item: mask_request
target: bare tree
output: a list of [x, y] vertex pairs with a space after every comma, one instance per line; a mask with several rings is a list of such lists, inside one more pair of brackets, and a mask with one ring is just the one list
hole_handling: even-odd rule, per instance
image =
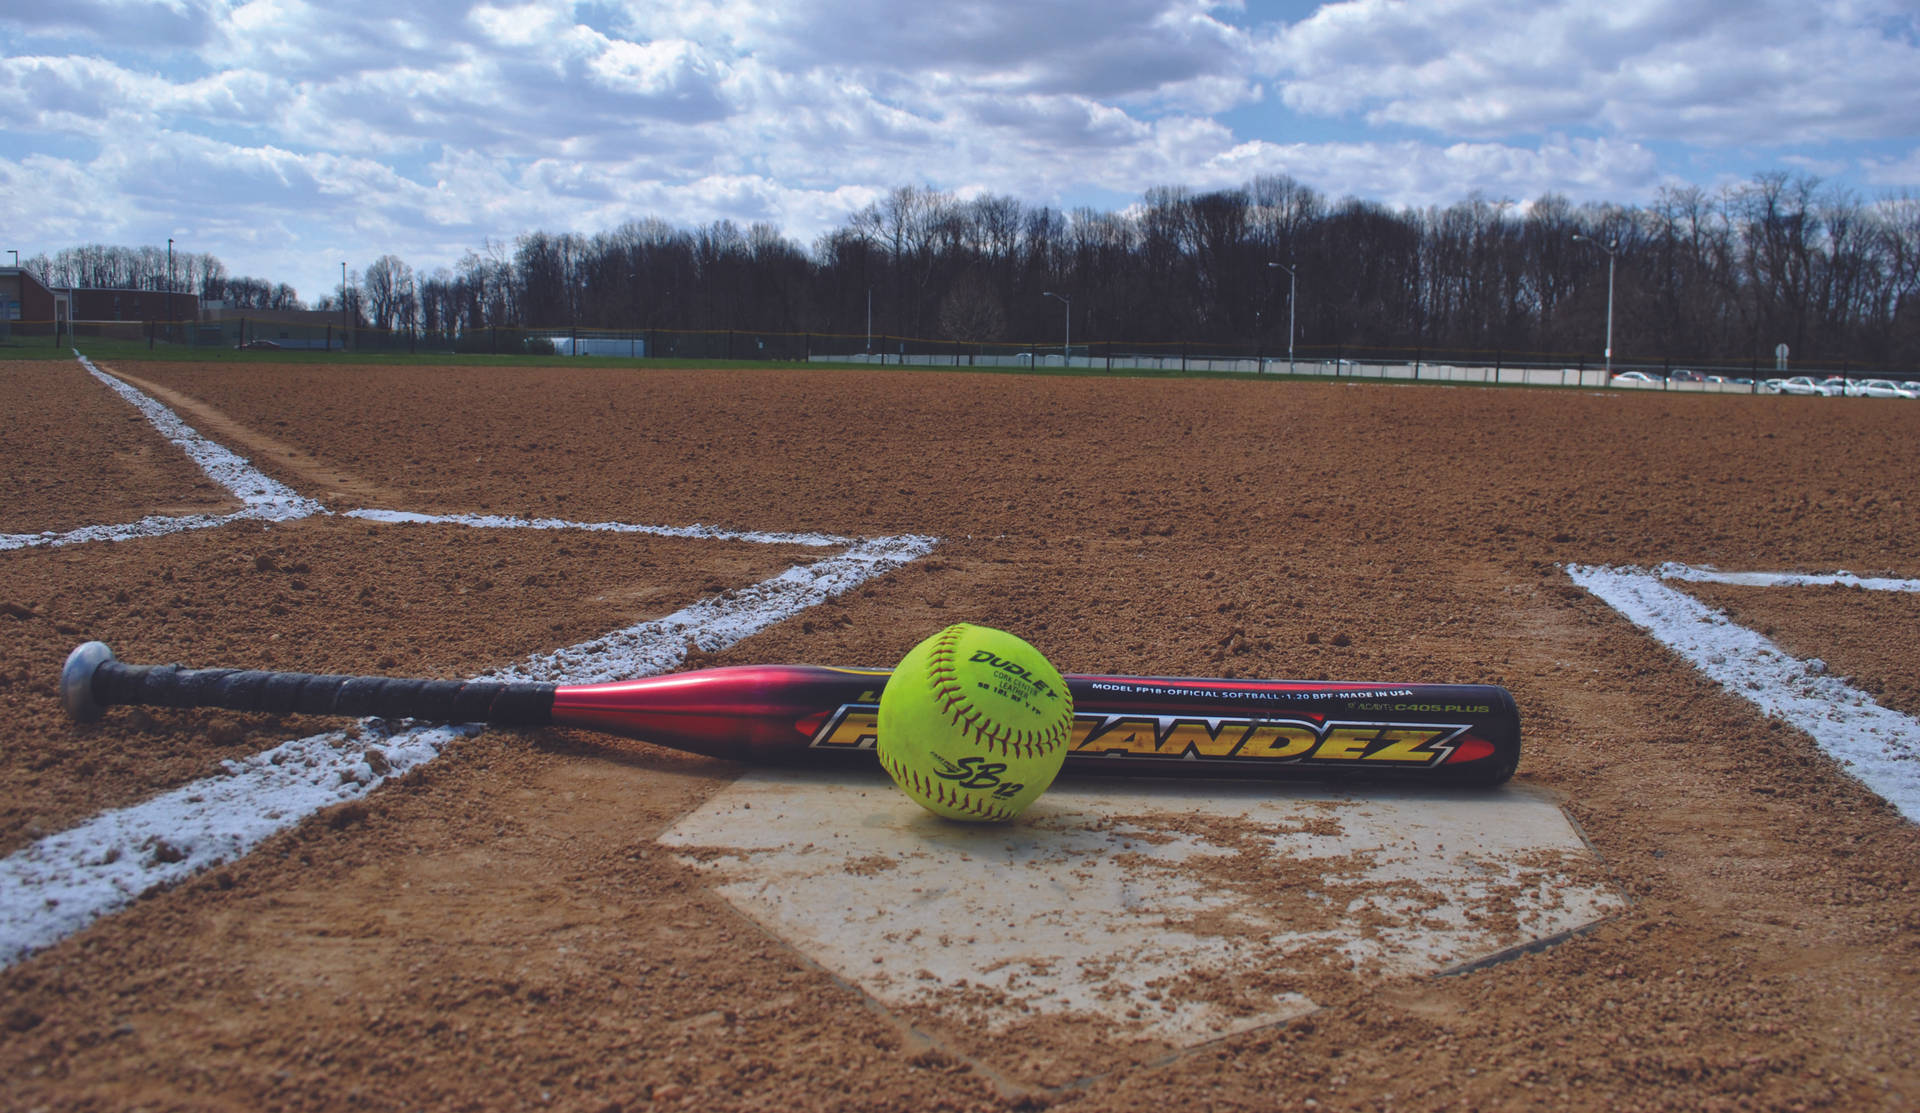
[[398, 330], [411, 322], [412, 270], [408, 263], [389, 253], [380, 257], [367, 267], [363, 279], [368, 323], [375, 329]]
[[997, 294], [983, 281], [974, 275], [964, 275], [950, 287], [940, 304], [939, 315], [941, 329], [946, 336], [964, 343], [980, 343], [1001, 338], [1005, 334], [1006, 318], [1004, 308]]

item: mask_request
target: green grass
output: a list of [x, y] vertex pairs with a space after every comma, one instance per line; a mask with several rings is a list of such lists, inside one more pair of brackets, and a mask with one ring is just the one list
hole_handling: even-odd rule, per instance
[[[662, 369], [678, 368], [721, 369], [883, 370], [906, 373], [969, 371], [984, 374], [1065, 377], [1189, 378], [1250, 379], [1245, 373], [1089, 367], [969, 366], [965, 364], [878, 364], [821, 360], [746, 360], [536, 355], [386, 351], [316, 351], [232, 348], [132, 341], [85, 338], [56, 348], [42, 338], [28, 344], [0, 345], [0, 359], [71, 359], [74, 348], [94, 360], [187, 362], [201, 364], [260, 365], [542, 367]], [[1315, 381], [1317, 377], [1267, 373], [1261, 379]]]
[[45, 338], [24, 338], [14, 337], [0, 342], [0, 361], [72, 360], [72, 345], [64, 343], [57, 347]]
[[[955, 372], [1014, 376], [1291, 382], [1336, 382], [1324, 376], [1271, 371], [1258, 375], [1236, 372], [1141, 368], [992, 366], [901, 364], [789, 360], [737, 360], [682, 358], [648, 358], [393, 351], [316, 351], [257, 349], [240, 350], [224, 346], [207, 346], [86, 338], [56, 346], [45, 338], [0, 342], [0, 361], [70, 359], [75, 348], [92, 359], [103, 361], [161, 361], [216, 365], [463, 367], [498, 367], [661, 370], [678, 369], [754, 370], [787, 369], [826, 371], [886, 370], [896, 373]], [[1564, 390], [1578, 387], [1459, 383], [1485, 389]]]

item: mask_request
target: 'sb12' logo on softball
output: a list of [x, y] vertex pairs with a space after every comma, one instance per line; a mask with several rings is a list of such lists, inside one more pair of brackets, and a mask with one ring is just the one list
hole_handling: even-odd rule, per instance
[[956, 787], [971, 790], [991, 790], [995, 798], [1008, 799], [1025, 789], [1024, 783], [1004, 782], [999, 777], [1007, 768], [1006, 763], [994, 762], [978, 756], [963, 757], [957, 763], [937, 754], [931, 754], [938, 767], [934, 774], [943, 780], [955, 783]]

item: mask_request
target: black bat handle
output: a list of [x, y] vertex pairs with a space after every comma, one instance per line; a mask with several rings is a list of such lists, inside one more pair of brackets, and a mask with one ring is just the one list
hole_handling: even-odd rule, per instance
[[549, 724], [556, 685], [524, 682], [431, 680], [220, 669], [185, 669], [176, 665], [138, 666], [120, 663], [105, 644], [95, 641], [82, 644], [71, 653], [62, 671], [61, 696], [69, 716], [80, 722], [96, 721], [107, 705], [136, 704], [182, 708], [215, 707], [239, 711], [417, 719], [451, 723], [483, 723], [516, 727]]

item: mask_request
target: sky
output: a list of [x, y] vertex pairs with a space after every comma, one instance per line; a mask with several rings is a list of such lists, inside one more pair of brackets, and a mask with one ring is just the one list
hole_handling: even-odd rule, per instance
[[1286, 174], [1336, 200], [1350, 195], [1396, 206], [1447, 205], [1473, 196], [1524, 203], [1554, 191], [1577, 202], [1647, 203], [1669, 184], [1721, 189], [1773, 170], [1808, 174], [1867, 199], [1920, 188], [1920, 5], [1911, 0], [1246, 0], [953, 0], [936, 6], [893, 0], [551, 0], [499, 4], [444, 0], [4, 0], [0, 17], [0, 248], [28, 257], [88, 243], [162, 245], [219, 256], [230, 273], [291, 283], [309, 303], [338, 289], [342, 261], [355, 271], [391, 252], [423, 273], [532, 230], [592, 234], [652, 216], [686, 228], [720, 219], [772, 223], [804, 246], [898, 185], [930, 186], [965, 197], [989, 193], [1062, 208], [1125, 209], [1154, 186], [1235, 187], [1264, 174]]

